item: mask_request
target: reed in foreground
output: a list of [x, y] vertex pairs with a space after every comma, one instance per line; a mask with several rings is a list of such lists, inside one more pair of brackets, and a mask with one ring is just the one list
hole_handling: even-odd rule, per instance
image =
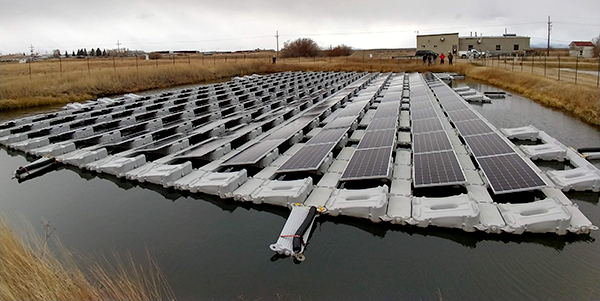
[[81, 258], [83, 263], [79, 265], [75, 263], [75, 255], [59, 245], [60, 259], [52, 253], [47, 251], [46, 240], [40, 237], [29, 224], [24, 231], [16, 231], [7, 223], [5, 218], [0, 218], [0, 279], [0, 300], [174, 300], [173, 295], [156, 262], [148, 255], [149, 263], [146, 269], [134, 263], [130, 255], [124, 260], [114, 252], [112, 261], [117, 263], [110, 264], [106, 257], [91, 257]]

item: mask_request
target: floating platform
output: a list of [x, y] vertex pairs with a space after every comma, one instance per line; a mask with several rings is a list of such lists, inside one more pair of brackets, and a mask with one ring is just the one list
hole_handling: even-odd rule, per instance
[[[395, 74], [340, 72], [286, 72], [269, 75], [240, 77], [228, 82], [141, 97], [132, 95], [68, 105], [61, 111], [18, 119], [0, 124], [0, 144], [39, 157], [46, 156], [56, 162], [133, 181], [146, 182], [174, 189], [219, 196], [224, 199], [289, 207], [293, 210], [276, 243], [270, 247], [273, 251], [300, 259], [316, 216], [320, 214], [342, 215], [382, 222], [423, 227], [436, 226], [491, 233], [519, 233], [527, 232], [564, 234], [568, 233], [585, 234], [597, 229], [562, 192], [569, 189], [598, 191], [600, 173], [573, 156], [570, 150], [537, 129], [527, 128], [500, 132], [468, 104], [463, 97], [433, 74]], [[585, 174], [542, 173], [527, 156], [537, 159], [569, 160], [577, 166], [588, 169]], [[516, 147], [508, 138], [542, 139], [552, 147], [532, 148]], [[520, 198], [523, 192], [536, 192], [536, 197], [523, 204], [498, 203], [500, 195], [513, 195]], [[587, 184], [571, 182], [575, 178], [587, 179]]]

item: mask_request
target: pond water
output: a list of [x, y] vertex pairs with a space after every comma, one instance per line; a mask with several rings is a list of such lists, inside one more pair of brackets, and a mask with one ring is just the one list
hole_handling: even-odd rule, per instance
[[[268, 248], [277, 238], [290, 211], [282, 207], [253, 205], [166, 190], [154, 185], [136, 184], [109, 176], [93, 174], [69, 167], [62, 167], [43, 176], [21, 183], [11, 179], [13, 171], [27, 161], [21, 154], [0, 149], [0, 211], [6, 214], [20, 213], [38, 228], [42, 219], [49, 221], [64, 244], [82, 253], [101, 252], [109, 254], [113, 249], [122, 254], [129, 251], [136, 260], [144, 259], [146, 247], [158, 262], [179, 300], [365, 300], [440, 300], [440, 296], [446, 300], [503, 300], [520, 299], [583, 300], [600, 299], [600, 258], [599, 231], [588, 236], [524, 235], [469, 233], [458, 230], [374, 224], [366, 220], [340, 217], [319, 217], [306, 252], [307, 261], [296, 265], [291, 259], [277, 259]], [[600, 146], [600, 131], [560, 112], [549, 109], [515, 94], [505, 99], [494, 100], [492, 104], [473, 106], [497, 128], [522, 126], [531, 124], [547, 132], [565, 144], [572, 147]], [[594, 224], [600, 225], [599, 196], [593, 193], [568, 194]], [[481, 91], [501, 91], [495, 88], [472, 81], [464, 82]], [[3, 112], [0, 120], [7, 119]]]

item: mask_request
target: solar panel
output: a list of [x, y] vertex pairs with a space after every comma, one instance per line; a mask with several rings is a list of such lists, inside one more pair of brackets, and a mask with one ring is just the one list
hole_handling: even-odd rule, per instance
[[371, 149], [356, 150], [342, 175], [341, 180], [365, 179], [382, 178], [389, 178], [391, 161], [392, 147], [385, 147], [381, 148]]
[[335, 146], [335, 143], [327, 143], [329, 144], [306, 145], [297, 152], [281, 166], [278, 170], [278, 172], [307, 171], [315, 170], [319, 168], [327, 156]]
[[396, 134], [396, 129], [386, 129], [388, 130], [369, 131], [365, 132], [365, 134], [361, 140], [357, 148], [359, 149], [372, 148], [384, 147], [389, 146], [394, 146], [395, 142]]
[[418, 110], [428, 108], [433, 108], [433, 106], [430, 101], [414, 102], [411, 101], [410, 104], [410, 109], [413, 110]]
[[479, 119], [479, 117], [473, 111], [469, 109], [464, 109], [466, 110], [460, 110], [447, 112], [448, 115], [453, 122], [456, 122], [470, 120]]
[[533, 190], [546, 186], [546, 184], [536, 172], [526, 163], [522, 157], [517, 154], [506, 154], [497, 156], [478, 158], [476, 159], [489, 182], [492, 189], [495, 194]]
[[380, 104], [373, 118], [393, 117], [397, 116], [399, 112], [400, 104], [398, 103], [383, 103], [385, 104]]
[[265, 140], [269, 140], [288, 139], [295, 134], [301, 130], [307, 124], [303, 123], [297, 122], [293, 122], [275, 131], [263, 139]]
[[353, 116], [358, 116], [360, 112], [364, 110], [365, 104], [350, 104], [339, 113], [337, 117], [340, 118], [340, 117]]
[[439, 132], [435, 132], [427, 133], [423, 134], [413, 135], [413, 147], [414, 153], [420, 153], [433, 152], [447, 150], [452, 150], [452, 146], [444, 130]]
[[412, 103], [423, 102], [425, 101], [430, 102], [430, 99], [428, 95], [424, 94], [424, 95], [417, 96], [413, 95], [411, 96], [410, 101]]
[[437, 118], [432, 118], [428, 119], [414, 120], [412, 123], [412, 130], [413, 134], [420, 134], [430, 132], [442, 131], [443, 129], [442, 125], [439, 119]]
[[442, 102], [442, 105], [445, 111], [450, 112], [448, 111], [463, 110], [468, 108], [467, 105], [462, 102], [458, 102], [451, 102], [450, 103]]
[[455, 125], [458, 130], [463, 137], [487, 133], [492, 133], [493, 131], [485, 122], [479, 119], [474, 120], [460, 122], [456, 122]]
[[276, 140], [262, 141], [255, 144], [246, 149], [224, 162], [222, 165], [249, 165], [257, 163], [259, 161], [270, 152], [286, 140], [280, 139], [282, 140]]
[[397, 117], [388, 117], [384, 118], [381, 118], [373, 119], [367, 128], [367, 131], [377, 130], [388, 129], [396, 129], [397, 127]]
[[414, 186], [415, 188], [437, 186], [462, 184], [466, 181], [462, 169], [454, 152], [452, 151], [445, 151], [445, 152], [414, 154], [413, 172]]
[[395, 92], [391, 93], [387, 92], [381, 100], [381, 103], [387, 102], [400, 101], [402, 96], [402, 92]]
[[345, 117], [339, 117], [328, 123], [324, 128], [325, 129], [340, 128], [347, 128], [351, 126], [355, 121], [356, 120], [356, 116], [349, 116]]
[[464, 137], [465, 141], [471, 150], [474, 156], [479, 157], [502, 154], [514, 153], [514, 151], [506, 141], [501, 138], [498, 134], [494, 133], [480, 135], [474, 136]]
[[438, 117], [435, 110], [432, 108], [430, 109], [424, 109], [413, 111], [411, 111], [411, 118], [412, 120], [416, 120], [432, 118], [436, 118]]
[[339, 141], [348, 130], [348, 128], [338, 128], [334, 129], [325, 129], [321, 131], [309, 140], [308, 140], [306, 144], [308, 145], [312, 144], [331, 143], [335, 143], [339, 142]]

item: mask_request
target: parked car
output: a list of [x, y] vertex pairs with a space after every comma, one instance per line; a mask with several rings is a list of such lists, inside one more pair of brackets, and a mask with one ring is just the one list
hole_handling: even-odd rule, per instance
[[474, 57], [472, 58], [479, 58], [484, 56], [486, 54], [483, 52], [479, 51], [475, 49], [470, 49], [472, 50], [460, 51], [458, 52], [458, 56], [461, 58], [465, 59], [469, 57], [469, 53], [470, 54]]

